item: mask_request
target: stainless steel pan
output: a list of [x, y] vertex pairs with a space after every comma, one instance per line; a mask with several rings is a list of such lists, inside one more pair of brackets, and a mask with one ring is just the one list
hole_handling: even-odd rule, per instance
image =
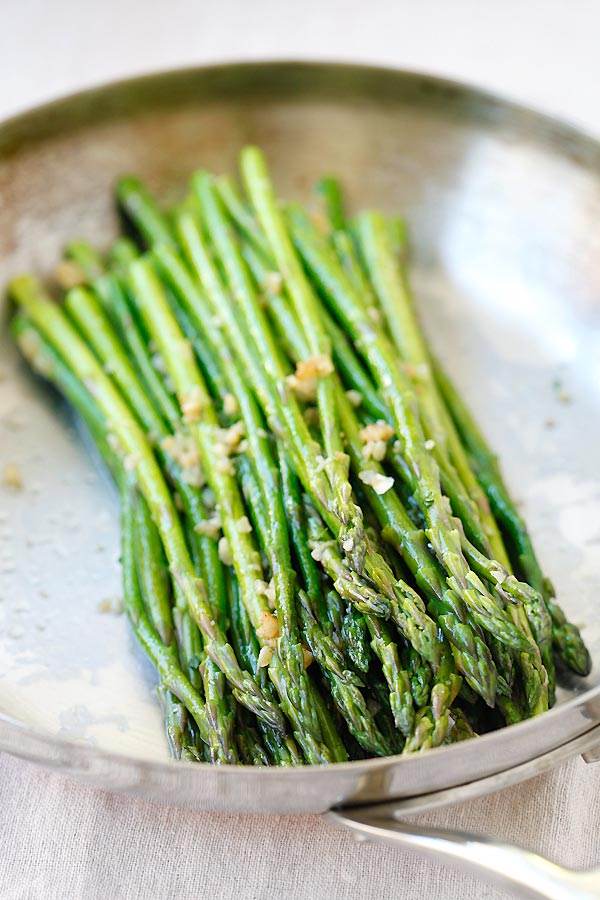
[[[600, 580], [600, 476], [597, 459], [600, 431], [600, 145], [567, 126], [460, 85], [409, 73], [341, 65], [271, 63], [194, 69], [137, 79], [79, 94], [14, 118], [0, 127], [0, 282], [21, 268], [49, 271], [67, 239], [80, 236], [106, 246], [118, 227], [110, 190], [117, 173], [139, 172], [166, 199], [176, 198], [188, 173], [201, 164], [218, 171], [233, 170], [240, 145], [256, 141], [266, 150], [283, 193], [302, 196], [318, 174], [339, 173], [354, 205], [373, 205], [406, 213], [412, 230], [414, 284], [419, 310], [434, 346], [458, 382], [502, 458], [509, 481], [522, 502], [544, 562], [570, 615], [580, 622], [596, 663], [590, 679], [567, 681], [555, 709], [542, 717], [472, 741], [414, 756], [285, 771], [174, 764], [167, 759], [158, 709], [151, 696], [152, 674], [137, 652], [124, 618], [100, 610], [113, 607], [119, 594], [116, 499], [60, 401], [27, 374], [3, 329], [0, 338], [0, 464], [19, 463], [23, 490], [0, 489], [0, 748], [65, 770], [98, 785], [212, 809], [292, 812], [343, 809], [336, 820], [372, 838], [394, 835], [417, 849], [437, 850], [523, 878], [523, 869], [491, 857], [491, 846], [422, 836], [397, 824], [397, 816], [475, 796], [532, 776], [568, 756], [600, 745], [600, 622], [595, 608]], [[538, 896], [577, 896], [550, 890], [538, 876]], [[559, 886], [557, 870], [537, 869]]]

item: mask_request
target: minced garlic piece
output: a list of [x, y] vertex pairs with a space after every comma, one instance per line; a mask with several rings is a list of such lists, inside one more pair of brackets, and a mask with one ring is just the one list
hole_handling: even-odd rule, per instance
[[124, 610], [124, 600], [120, 597], [106, 598], [99, 602], [97, 608], [98, 612], [105, 614], [121, 615]]
[[222, 526], [220, 515], [216, 514], [198, 523], [194, 528], [195, 532], [204, 536], [217, 540], [220, 534]]
[[134, 471], [139, 463], [141, 458], [139, 453], [135, 453], [133, 454], [128, 454], [125, 458], [123, 462], [124, 467], [126, 471], [130, 472]]
[[198, 448], [192, 436], [178, 431], [176, 434], [165, 437], [161, 442], [161, 448], [176, 462], [180, 464], [182, 468], [193, 468], [200, 464], [200, 457]]
[[314, 658], [310, 650], [304, 646], [302, 647], [303, 655], [303, 668], [306, 669], [309, 667], [314, 660]]
[[383, 440], [368, 442], [361, 447], [361, 454], [364, 459], [367, 460], [371, 458], [379, 462], [381, 462], [385, 457], [387, 450], [387, 443]]
[[327, 354], [315, 356], [308, 359], [299, 361], [296, 366], [296, 376], [300, 381], [304, 381], [323, 376], [333, 373], [334, 369], [331, 359]]
[[262, 287], [267, 296], [277, 295], [281, 290], [283, 282], [283, 278], [279, 272], [271, 271], [265, 272]]
[[252, 526], [247, 516], [246, 515], [239, 517], [236, 523], [237, 529], [239, 533], [249, 533], [253, 531]]
[[326, 542], [316, 543], [311, 551], [311, 557], [317, 562], [321, 562], [324, 560], [325, 556], [330, 549], [332, 544], [331, 540]]
[[200, 488], [205, 484], [204, 474], [202, 469], [200, 465], [193, 467], [184, 469], [182, 475], [183, 481], [192, 487], [196, 488]]
[[191, 341], [187, 338], [183, 338], [179, 340], [179, 349], [182, 357], [191, 362], [194, 358], [194, 352]]
[[203, 405], [203, 398], [201, 389], [198, 387], [194, 387], [190, 391], [182, 392], [179, 399], [184, 421], [188, 423], [192, 423], [197, 422], [200, 418]]
[[255, 580], [254, 586], [257, 594], [265, 596], [266, 599], [270, 608], [274, 609], [276, 605], [276, 595], [273, 577], [268, 583], [261, 579]]
[[219, 539], [218, 544], [218, 554], [220, 559], [223, 564], [228, 566], [232, 565], [232, 557], [231, 559], [229, 544], [227, 538], [224, 536]]
[[429, 451], [433, 450], [435, 447], [435, 441], [431, 439], [429, 439], [424, 442], [424, 448]]
[[107, 443], [110, 449], [116, 454], [120, 457], [122, 454], [122, 447], [119, 438], [114, 433], [110, 432], [107, 435]]
[[244, 423], [240, 420], [239, 420], [226, 429], [220, 429], [219, 434], [219, 443], [222, 443], [228, 452], [232, 452], [239, 444], [245, 433]]
[[8, 487], [16, 491], [22, 490], [23, 486], [23, 482], [20, 470], [16, 463], [9, 463], [5, 465], [3, 473], [3, 483]]
[[215, 469], [220, 473], [233, 476], [235, 473], [235, 469], [234, 464], [230, 458], [226, 456], [216, 460], [215, 464]]
[[268, 587], [268, 583], [261, 579], [256, 579], [254, 583], [254, 587], [257, 594], [264, 594]]
[[372, 487], [378, 495], [382, 495], [392, 488], [394, 481], [393, 477], [385, 476], [372, 470], [362, 470], [358, 476], [363, 483]]
[[66, 291], [86, 283], [86, 278], [85, 274], [79, 265], [75, 262], [71, 260], [63, 260], [57, 264], [54, 270], [54, 277], [59, 286]]
[[201, 466], [198, 448], [192, 436], [178, 431], [176, 434], [167, 436], [161, 443], [161, 448], [176, 462], [181, 466], [183, 479], [187, 483], [194, 487], [202, 487], [205, 483], [204, 473]]
[[237, 401], [235, 397], [232, 393], [225, 393], [223, 400], [223, 409], [226, 415], [235, 415], [239, 411], [239, 407]]
[[258, 666], [262, 668], [268, 666], [272, 660], [273, 654], [273, 650], [269, 646], [265, 646], [261, 648], [258, 657]]
[[163, 356], [158, 352], [154, 352], [151, 358], [152, 364], [156, 371], [164, 375], [167, 373], [166, 365]]
[[369, 443], [379, 441], [385, 441], [392, 437], [394, 433], [393, 428], [387, 423], [382, 420], [379, 420], [375, 423], [371, 423], [360, 429], [359, 436], [364, 443]]
[[330, 356], [324, 354], [299, 361], [296, 366], [296, 370], [293, 375], [287, 376], [286, 383], [293, 391], [306, 398], [314, 396], [316, 389], [318, 377], [319, 378], [333, 373], [334, 369]]
[[260, 625], [256, 632], [259, 637], [268, 640], [272, 640], [280, 636], [280, 628], [277, 618], [270, 612], [266, 610], [262, 610], [261, 613], [262, 620]]
[[345, 392], [348, 400], [353, 407], [359, 407], [362, 402], [362, 394], [358, 390], [350, 389]]
[[271, 578], [264, 592], [264, 594], [271, 609], [275, 609], [276, 605], [276, 592], [275, 587], [274, 580], [275, 579]]

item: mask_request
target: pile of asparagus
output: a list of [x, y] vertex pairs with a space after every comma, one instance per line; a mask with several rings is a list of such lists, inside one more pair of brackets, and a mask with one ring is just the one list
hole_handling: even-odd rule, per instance
[[183, 203], [165, 213], [136, 178], [121, 178], [116, 199], [134, 238], [120, 237], [105, 258], [82, 241], [69, 245], [57, 272], [59, 302], [32, 276], [16, 277], [9, 289], [17, 307], [12, 330], [31, 367], [57, 387], [85, 422], [119, 488], [122, 513], [122, 563], [125, 606], [136, 636], [156, 669], [171, 753], [179, 759], [258, 765], [316, 764], [419, 751], [465, 738], [542, 713], [554, 700], [557, 667], [587, 675], [591, 661], [576, 626], [568, 623], [539, 567], [528, 533], [505, 486], [493, 455], [447, 376], [433, 360], [419, 326], [407, 283], [404, 222], [369, 211], [347, 221], [337, 181], [327, 177], [317, 185], [318, 208], [312, 212], [277, 199], [262, 152], [250, 146], [240, 154], [245, 195], [231, 178], [196, 172]]

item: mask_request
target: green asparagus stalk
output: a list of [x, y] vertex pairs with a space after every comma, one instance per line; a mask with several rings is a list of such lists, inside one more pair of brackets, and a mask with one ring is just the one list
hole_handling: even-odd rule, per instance
[[[231, 627], [232, 642], [239, 659], [243, 661], [246, 668], [255, 673], [261, 685], [266, 692], [275, 698], [275, 690], [267, 675], [267, 669], [259, 665], [260, 646], [246, 609], [240, 600], [238, 587], [232, 575], [228, 581], [228, 604]], [[291, 766], [303, 764], [302, 755], [293, 737], [289, 734], [284, 737], [279, 732], [260, 720], [257, 723], [265, 746], [276, 765]]]
[[102, 275], [105, 270], [104, 264], [100, 255], [91, 245], [83, 241], [73, 241], [68, 244], [65, 249], [65, 254], [66, 258], [72, 261], [77, 265], [88, 281], [92, 281]]
[[[588, 675], [591, 667], [590, 657], [576, 626], [570, 623], [555, 600], [552, 585], [543, 575], [526, 526], [506, 488], [496, 457], [490, 449], [467, 408], [449, 379], [436, 364], [435, 377], [453, 418], [472, 460], [477, 476], [486, 492], [495, 515], [515, 546], [517, 563], [533, 589], [543, 596], [551, 619], [552, 637], [555, 650], [566, 666], [580, 675]], [[534, 625], [534, 632], [540, 627]]]
[[374, 326], [332, 252], [302, 217], [292, 215], [292, 231], [306, 264], [331, 301], [365, 357], [386, 401], [402, 451], [417, 485], [417, 498], [427, 521], [427, 535], [438, 557], [447, 571], [449, 587], [459, 595], [480, 625], [512, 648], [535, 654], [530, 642], [513, 623], [502, 607], [493, 597], [479, 578], [469, 567], [462, 553], [459, 535], [447, 499], [442, 495], [438, 465], [426, 447], [413, 386], [398, 363], [392, 347], [383, 332]]
[[333, 232], [340, 232], [345, 230], [346, 224], [346, 220], [343, 200], [341, 188], [339, 181], [335, 178], [331, 176], [322, 176], [315, 186], [316, 192], [322, 199], [324, 204], [327, 220]]
[[157, 669], [165, 687], [179, 698], [191, 713], [203, 739], [208, 744], [210, 739], [208, 719], [202, 700], [178, 667], [176, 655], [172, 647], [165, 646], [154, 629], [145, 610], [140, 590], [136, 566], [136, 551], [134, 537], [134, 513], [133, 490], [130, 479], [123, 478], [121, 486], [122, 534], [121, 563], [122, 561], [125, 609], [139, 641]]
[[[49, 380], [62, 392], [85, 421], [106, 464], [116, 477], [123, 482], [120, 462], [108, 442], [105, 419], [86, 389], [40, 332], [22, 316], [17, 315], [12, 322], [13, 332], [24, 354], [36, 371]], [[188, 758], [196, 753], [181, 701], [185, 702], [186, 680], [182, 673], [181, 686], [185, 694], [180, 694], [181, 700], [172, 693], [163, 678], [159, 690], [164, 705], [167, 733], [172, 752], [183, 758]], [[170, 654], [168, 638], [171, 632], [170, 612], [166, 611], [162, 603], [156, 605], [152, 625]], [[158, 646], [144, 620], [139, 631], [134, 620], [134, 629], [144, 647], [148, 646], [150, 658], [154, 661], [153, 652]], [[203, 715], [198, 726], [202, 740], [207, 740], [208, 726]], [[198, 712], [200, 699], [197, 694], [193, 694], [193, 705], [188, 709]], [[163, 669], [170, 671], [169, 660], [163, 657]]]
[[[66, 306], [106, 367], [110, 369], [113, 377], [156, 446], [156, 453], [159, 461], [175, 485], [186, 512], [195, 528], [207, 519], [206, 510], [198, 489], [190, 483], [199, 477], [197, 461], [191, 456], [183, 461], [191, 465], [180, 466], [165, 449], [172, 433], [160, 415], [161, 405], [152, 391], [145, 392], [138, 379], [140, 369], [136, 372], [124, 352], [117, 335], [112, 329], [102, 309], [92, 293], [79, 288], [67, 293]], [[225, 597], [221, 563], [218, 556], [216, 541], [207, 535], [193, 534], [190, 539], [192, 553], [196, 554], [201, 565], [204, 582], [213, 607], [222, 626], [225, 607]], [[134, 318], [123, 319], [117, 314], [115, 319], [120, 325], [121, 339], [129, 344], [137, 343], [140, 347], [144, 342]], [[111, 296], [117, 307], [123, 298], [123, 293], [119, 291]], [[180, 420], [173, 420], [174, 431], [179, 432]], [[141, 357], [134, 355], [134, 360], [138, 363]], [[159, 387], [164, 387], [159, 379]]]
[[119, 237], [109, 249], [108, 262], [114, 274], [118, 277], [125, 275], [130, 263], [141, 253], [136, 244], [130, 238], [124, 237]]
[[146, 500], [140, 495], [135, 498], [133, 519], [134, 541], [138, 551], [138, 577], [142, 594], [144, 598], [150, 619], [164, 644], [168, 646], [173, 643], [173, 622], [171, 608], [171, 600], [168, 573], [165, 563], [162, 545], [158, 532], [152, 520]]
[[131, 175], [119, 179], [116, 186], [116, 195], [121, 208], [127, 217], [133, 221], [148, 246], [163, 244], [167, 245], [174, 243], [173, 234], [165, 219], [160, 215], [152, 198], [139, 180]]
[[[464, 611], [457, 620], [455, 612], [457, 600], [452, 593], [445, 588], [439, 577], [433, 579], [435, 586], [433, 592], [438, 604], [444, 603], [444, 627], [455, 640], [459, 666], [473, 685], [477, 687], [490, 704], [494, 701], [496, 677], [494, 665], [488, 650], [483, 641], [472, 638]], [[400, 529], [402, 552], [408, 552], [413, 563], [413, 573], [419, 578], [422, 572], [431, 569], [433, 564], [427, 552], [425, 536], [417, 537], [411, 545], [413, 526], [406, 515]], [[338, 391], [338, 403], [344, 416], [342, 424], [345, 430], [349, 449], [357, 468], [362, 469], [364, 463], [362, 458], [357, 425], [346, 397], [340, 397]], [[289, 322], [288, 333], [293, 336], [294, 352], [297, 359], [302, 353], [302, 338], [298, 328], [294, 326], [294, 319], [290, 320], [287, 316], [278, 324], [285, 327]], [[372, 500], [384, 505], [388, 494], [382, 496], [372, 493]], [[474, 665], [474, 653], [480, 658], [480, 662]], [[424, 586], [428, 589], [432, 586], [425, 580]], [[477, 671], [480, 664], [482, 671]], [[281, 308], [285, 305], [282, 299]], [[361, 652], [359, 647], [357, 654]]]
[[137, 371], [138, 378], [153, 404], [172, 431], [176, 431], [179, 423], [179, 414], [175, 400], [166, 388], [157, 370], [147, 343], [141, 333], [139, 325], [135, 320], [135, 314], [123, 286], [114, 274], [110, 273], [105, 276], [92, 282], [92, 286], [102, 301], [105, 308], [114, 320], [122, 340], [128, 350]]
[[370, 212], [361, 214], [357, 221], [357, 230], [363, 255], [370, 277], [383, 308], [389, 329], [403, 360], [415, 369], [422, 407], [433, 429], [431, 436], [439, 453], [438, 462], [449, 456], [468, 493], [476, 505], [477, 511], [484, 525], [491, 556], [505, 565], [508, 561], [502, 540], [486, 499], [473, 473], [457, 433], [440, 399], [431, 368], [430, 357], [414, 313], [405, 271], [400, 265], [393, 248], [388, 224], [381, 214]]
[[[285, 379], [289, 372], [284, 366], [266, 319], [253, 287], [250, 276], [235, 242], [217, 193], [210, 181], [199, 173], [194, 180], [202, 210], [231, 285], [232, 291], [242, 311], [259, 356], [272, 379], [272, 388], [278, 393], [273, 398], [285, 417], [293, 405], [294, 411], [294, 437], [307, 429], [298, 423], [297, 405], [287, 391], [286, 402], [282, 404], [281, 391], [285, 389]], [[353, 564], [359, 567], [364, 548], [361, 512], [352, 501], [351, 489], [347, 479], [347, 465], [342, 450], [336, 411], [331, 408], [333, 393], [328, 369], [331, 365], [328, 341], [308, 347], [310, 352], [314, 351], [313, 359], [323, 362], [323, 370], [318, 370], [316, 388], [317, 402], [320, 408], [327, 477], [333, 493], [332, 511], [340, 523], [343, 532], [340, 543], [348, 543]], [[295, 448], [286, 441], [286, 450], [293, 456]], [[294, 465], [307, 449], [303, 448], [303, 453], [295, 452]], [[319, 468], [319, 459], [314, 459], [314, 466], [323, 481]]]
[[69, 359], [74, 372], [85, 385], [107, 419], [108, 427], [119, 443], [122, 454], [136, 475], [139, 488], [143, 493], [160, 534], [170, 567], [186, 598], [192, 614], [204, 635], [206, 651], [227, 676], [239, 701], [275, 726], [285, 730], [285, 725], [279, 709], [271, 703], [249, 675], [240, 668], [223, 632], [216, 624], [206, 594], [204, 584], [194, 571], [179, 520], [164, 479], [143, 433], [127, 406], [97, 361], [59, 308], [46, 297], [38, 283], [32, 278], [22, 276], [13, 280], [10, 287], [12, 297], [24, 309], [31, 320], [64, 357]]
[[[304, 635], [312, 654], [321, 668], [328, 682], [334, 701], [345, 720], [351, 733], [364, 748], [377, 755], [388, 755], [393, 751], [378, 731], [370, 713], [360, 688], [362, 682], [346, 667], [344, 657], [331, 640], [331, 633], [315, 615], [313, 604], [306, 592], [301, 589], [298, 593], [298, 607]], [[255, 504], [257, 526], [263, 533], [263, 542], [267, 542], [268, 521], [267, 510]], [[292, 474], [288, 472], [286, 476], [286, 492], [287, 508], [298, 503], [297, 491], [292, 481]], [[295, 519], [300, 519], [299, 511], [295, 509], [292, 514]]]
[[[272, 619], [264, 600], [256, 594], [256, 583], [261, 580], [262, 570], [258, 554], [248, 532], [239, 525], [245, 517], [243, 502], [235, 477], [219, 458], [215, 443], [218, 428], [216, 415], [198, 369], [189, 354], [182, 360], [181, 351], [185, 340], [167, 305], [164, 294], [148, 260], [140, 260], [133, 264], [131, 270], [132, 285], [149, 328], [161, 350], [167, 367], [175, 383], [184, 416], [186, 409], [186, 397], [195, 396], [197, 405], [190, 428], [197, 441], [207, 479], [217, 498], [222, 524], [245, 603], [258, 634], [265, 631], [265, 616]], [[322, 741], [321, 729], [309, 701], [311, 692], [309, 681], [304, 672], [302, 649], [298, 641], [293, 610], [293, 593], [289, 577], [291, 566], [285, 564], [285, 555], [290, 553], [284, 516], [278, 521], [271, 521], [271, 527], [280, 530], [271, 540], [272, 553], [270, 560], [278, 594], [278, 608], [281, 617], [277, 624], [277, 633], [281, 628], [281, 635], [277, 643], [281, 672], [277, 672], [277, 686], [284, 709], [295, 726], [295, 734], [310, 762], [328, 761], [330, 755]]]
[[[187, 709], [173, 694], [160, 683], [157, 693], [164, 712], [165, 724], [165, 730], [170, 753], [173, 758], [184, 761], [201, 761], [201, 754], [190, 723], [190, 719]], [[204, 744], [200, 743], [200, 747], [205, 748]]]
[[[338, 515], [342, 505], [351, 512], [345, 515], [346, 522], [342, 521], [345, 528], [342, 532], [336, 529], [339, 545], [360, 570], [364, 564], [369, 575], [384, 585], [389, 595], [390, 613], [400, 628], [411, 633], [411, 639], [422, 647], [425, 653], [436, 654], [435, 627], [424, 611], [416, 595], [401, 581], [397, 581], [379, 554], [371, 551], [367, 558], [363, 558], [363, 550], [356, 551], [357, 545], [364, 543], [361, 537], [362, 525], [357, 533], [356, 518], [351, 508], [358, 509], [351, 502], [350, 486], [347, 481], [339, 495]], [[222, 253], [223, 263], [229, 274], [237, 298], [245, 297], [253, 315], [257, 315], [257, 305], [252, 295], [252, 288], [246, 271], [220, 213], [216, 196], [207, 183], [203, 182], [203, 199], [210, 210], [208, 214], [212, 232]], [[337, 478], [328, 466], [327, 471], [330, 479]], [[335, 386], [332, 381], [331, 396], [335, 399]], [[262, 323], [261, 328], [267, 327]]]

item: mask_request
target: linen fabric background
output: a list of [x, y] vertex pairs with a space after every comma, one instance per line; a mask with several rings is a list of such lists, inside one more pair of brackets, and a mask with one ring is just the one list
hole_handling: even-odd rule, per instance
[[[4, 900], [226, 900], [412, 900], [502, 900], [511, 895], [447, 867], [382, 844], [356, 843], [348, 832], [331, 828], [320, 816], [223, 815], [168, 806], [92, 789], [60, 775], [5, 756], [0, 768], [0, 897]], [[494, 835], [498, 839], [519, 843], [571, 867], [585, 867], [599, 862], [600, 804], [600, 764], [586, 765], [581, 758], [509, 790], [458, 806], [413, 818], [414, 823]]]
[[[422, 0], [417, 5], [411, 0], [306, 0], [286, 3], [279, 0], [98, 0], [82, 4], [75, 0], [3, 0], [0, 38], [0, 118], [52, 97], [106, 80], [155, 69], [233, 59], [292, 58], [351, 60], [416, 68], [472, 82], [566, 118], [600, 135], [600, 109], [597, 103], [600, 63], [597, 47], [600, 7], [595, 0], [487, 0]], [[5, 900], [123, 900], [175, 898], [322, 900], [468, 900], [509, 896], [481, 882], [391, 847], [357, 843], [316, 816], [223, 816], [151, 803], [84, 787], [61, 775], [0, 754], [0, 899]], [[600, 767], [577, 760], [509, 791], [414, 819], [419, 823], [484, 833], [522, 844], [574, 867], [600, 862]]]

